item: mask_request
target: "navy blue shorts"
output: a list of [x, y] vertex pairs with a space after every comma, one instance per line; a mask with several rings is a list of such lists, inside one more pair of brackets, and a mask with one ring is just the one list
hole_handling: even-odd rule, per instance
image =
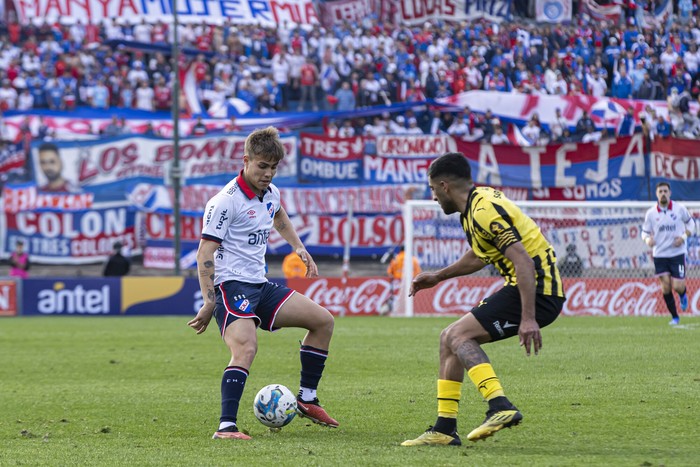
[[[489, 297], [482, 300], [471, 312], [477, 320], [489, 334], [493, 341], [505, 339], [517, 335], [521, 318], [521, 303], [520, 292], [516, 286], [505, 286]], [[552, 323], [559, 316], [566, 298], [545, 295], [537, 293], [535, 299], [535, 318], [538, 324], [542, 328]]]
[[674, 257], [666, 258], [654, 258], [655, 273], [657, 276], [666, 274], [670, 274], [672, 278], [681, 280], [685, 279], [685, 255], [683, 254]]
[[294, 290], [271, 282], [255, 283], [247, 283], [233, 280], [222, 283], [215, 287], [216, 293], [216, 303], [214, 314], [222, 336], [227, 326], [238, 319], [255, 319], [256, 326], [268, 331], [273, 331], [277, 329], [274, 325], [276, 314], [282, 306], [293, 294]]

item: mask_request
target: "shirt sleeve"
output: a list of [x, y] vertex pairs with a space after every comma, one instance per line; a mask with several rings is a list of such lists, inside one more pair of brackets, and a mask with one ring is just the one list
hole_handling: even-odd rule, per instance
[[201, 238], [219, 243], [223, 243], [222, 242], [230, 224], [233, 216], [233, 211], [231, 203], [227, 199], [220, 196], [215, 196], [206, 205], [203, 223]]
[[495, 205], [492, 203], [483, 203], [483, 205], [477, 208], [474, 213], [473, 217], [475, 224], [475, 229], [476, 233], [494, 246], [502, 253], [510, 246], [522, 240], [517, 228], [513, 224], [511, 219], [504, 207]]
[[684, 223], [685, 230], [691, 233], [689, 235], [695, 235], [696, 231], [696, 225], [695, 221], [685, 206], [683, 209], [682, 218], [681, 218]]
[[651, 220], [651, 216], [649, 211], [647, 211], [644, 222], [642, 228], [642, 234], [641, 236], [643, 240], [646, 240], [646, 238], [650, 237], [653, 232], [653, 228]]

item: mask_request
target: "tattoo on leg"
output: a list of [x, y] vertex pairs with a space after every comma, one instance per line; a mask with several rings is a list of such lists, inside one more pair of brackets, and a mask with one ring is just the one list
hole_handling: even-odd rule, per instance
[[464, 367], [468, 369], [474, 366], [484, 363], [490, 363], [488, 357], [475, 339], [467, 339], [461, 344], [459, 346], [456, 352], [455, 352]]

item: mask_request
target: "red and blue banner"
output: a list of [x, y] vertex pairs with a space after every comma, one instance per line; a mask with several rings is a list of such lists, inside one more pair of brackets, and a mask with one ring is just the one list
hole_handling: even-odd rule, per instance
[[693, 140], [673, 139], [656, 139], [651, 146], [650, 165], [651, 173], [650, 182], [652, 191], [658, 182], [664, 181], [671, 183], [674, 199], [696, 200], [700, 195], [700, 142]]
[[122, 243], [127, 251], [136, 254], [140, 252], [140, 243], [137, 238], [136, 225], [137, 210], [126, 205], [101, 207], [96, 205], [90, 209], [69, 211], [53, 210], [4, 212], [2, 216], [2, 226], [6, 233], [3, 237], [2, 250], [7, 254], [12, 251], [17, 241], [22, 239], [33, 262], [47, 264], [88, 264], [105, 260], [113, 250], [113, 244], [118, 241]]
[[[15, 9], [20, 22], [26, 23], [37, 20], [55, 21], [100, 23], [106, 20], [127, 18], [133, 22], [161, 20], [167, 22], [171, 21], [173, 12], [171, 2], [112, 0], [66, 0], [62, 1], [44, 0], [14, 0]], [[210, 2], [205, 0], [181, 0], [178, 4], [178, 19], [183, 23], [201, 23], [202, 21], [220, 23], [230, 19], [234, 24], [258, 24], [266, 26], [276, 26], [284, 23], [309, 25], [319, 22], [312, 0], [243, 0]]]
[[306, 133], [300, 133], [300, 151], [298, 171], [298, 178], [300, 182], [323, 182], [327, 181], [340, 182], [358, 182], [363, 179], [362, 162], [365, 145], [362, 137], [344, 138], [333, 138], [322, 135]]
[[551, 145], [540, 147], [526, 147], [506, 145], [491, 145], [457, 141], [458, 150], [465, 154], [471, 163], [473, 179], [477, 184], [516, 187], [525, 187], [531, 189], [551, 188], [556, 189], [607, 183], [617, 179], [622, 180], [615, 191], [599, 192], [586, 199], [639, 199], [648, 197], [648, 186], [646, 174], [646, 161], [641, 134], [632, 137], [604, 139], [596, 143], [571, 143]]

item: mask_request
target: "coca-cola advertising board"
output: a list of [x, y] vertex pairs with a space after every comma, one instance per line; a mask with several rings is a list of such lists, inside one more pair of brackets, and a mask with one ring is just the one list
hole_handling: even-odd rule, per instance
[[[579, 279], [564, 279], [567, 298], [561, 314], [571, 316], [664, 316], [668, 314], [657, 279], [651, 278], [626, 279], [583, 278]], [[288, 279], [288, 286], [305, 295], [337, 316], [354, 316], [377, 315], [382, 304], [386, 302], [392, 292], [390, 281], [382, 276], [361, 278], [348, 278], [345, 283], [342, 278]], [[433, 288], [420, 291], [414, 299], [414, 315], [459, 315], [469, 312], [483, 299], [493, 294], [503, 286], [503, 280], [499, 277], [462, 277], [444, 281]], [[688, 313], [700, 316], [700, 279], [693, 278], [686, 281], [690, 295]], [[399, 299], [397, 313], [401, 314], [400, 306], [406, 301]]]
[[361, 278], [349, 278], [344, 281], [342, 278], [319, 278], [315, 279], [299, 278], [293, 278], [287, 279], [287, 286], [303, 294], [315, 302], [329, 310], [332, 314], [342, 316], [356, 316], [377, 315], [381, 306], [389, 299], [392, 293], [391, 281], [384, 277], [365, 277]]
[[[580, 279], [564, 279], [564, 285], [567, 298], [562, 311], [562, 315], [577, 316], [583, 315], [598, 316], [663, 316], [668, 314], [663, 298], [658, 280], [654, 278], [635, 278], [631, 279], [609, 278], [582, 278]], [[445, 281], [432, 288], [420, 291], [415, 297], [413, 306], [415, 315], [451, 315], [467, 313], [484, 298], [491, 295], [501, 288], [503, 281], [500, 277], [462, 277]], [[689, 307], [687, 312], [694, 315], [700, 315], [700, 278], [691, 278], [686, 281], [689, 294]]]

